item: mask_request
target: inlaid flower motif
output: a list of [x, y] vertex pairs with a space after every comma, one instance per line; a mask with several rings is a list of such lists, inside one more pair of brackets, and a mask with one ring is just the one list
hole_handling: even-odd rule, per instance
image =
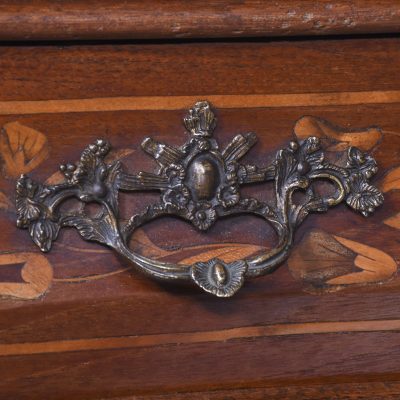
[[49, 147], [47, 137], [42, 133], [17, 121], [13, 121], [3, 125], [0, 134], [0, 166], [4, 177], [11, 178], [17, 178], [22, 174], [28, 173], [40, 165], [49, 155]]
[[[278, 151], [273, 162], [263, 167], [245, 164], [240, 161], [256, 142], [255, 134], [249, 133], [236, 135], [221, 152], [218, 143], [212, 136], [216, 120], [207, 102], [198, 102], [189, 112], [184, 122], [191, 139], [181, 146], [176, 147], [147, 138], [142, 143], [142, 147], [157, 163], [158, 167], [156, 172], [140, 172], [134, 175], [122, 172], [118, 161], [110, 165], [105, 157], [109, 149], [109, 143], [100, 139], [86, 148], [77, 163], [64, 165], [60, 167], [67, 181], [49, 186], [38, 185], [24, 176], [17, 183], [17, 203], [18, 225], [28, 229], [33, 240], [44, 252], [49, 250], [61, 227], [75, 227], [85, 240], [97, 241], [110, 247], [151, 275], [167, 279], [191, 279], [206, 291], [220, 297], [230, 297], [242, 286], [245, 275], [254, 277], [272, 272], [287, 258], [293, 243], [295, 230], [304, 220], [310, 212], [322, 212], [344, 200], [352, 207], [366, 216], [383, 202], [383, 197], [377, 188], [369, 184], [368, 179], [376, 173], [376, 163], [372, 157], [355, 148], [349, 148], [345, 167], [342, 162], [347, 153], [342, 153], [337, 166], [325, 160], [320, 141], [317, 137], [309, 137]], [[264, 218], [274, 229], [278, 237], [277, 247], [261, 256], [241, 255], [242, 259], [228, 263], [215, 258], [206, 262], [198, 262], [201, 258], [177, 264], [149, 258], [132, 250], [129, 241], [136, 229], [158, 217], [173, 215], [191, 222], [198, 230], [205, 231], [216, 222], [217, 218], [239, 213], [252, 213]], [[156, 203], [150, 204], [140, 213], [133, 216], [125, 223], [118, 217], [117, 190], [129, 191], [158, 190], [161, 197]], [[239, 189], [241, 185], [274, 180], [273, 192], [274, 200], [270, 204], [251, 198], [240, 199]], [[59, 205], [72, 196], [78, 198], [83, 202], [96, 202], [101, 204], [101, 213], [93, 216], [85, 214], [85, 204], [78, 210], [67, 211]], [[313, 188], [315, 180], [330, 180], [336, 187], [335, 194]], [[293, 198], [294, 192], [303, 190], [304, 195], [300, 201]], [[229, 254], [231, 261], [236, 255]], [[349, 273], [346, 279], [353, 279]]]

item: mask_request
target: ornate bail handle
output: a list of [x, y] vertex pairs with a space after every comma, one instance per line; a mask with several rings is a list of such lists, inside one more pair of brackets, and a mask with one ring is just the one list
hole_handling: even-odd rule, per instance
[[[220, 297], [231, 297], [243, 284], [245, 277], [255, 277], [273, 272], [289, 255], [293, 242], [295, 230], [304, 220], [310, 212], [326, 212], [328, 208], [345, 201], [350, 207], [366, 216], [383, 203], [383, 196], [378, 189], [368, 183], [368, 179], [377, 172], [376, 160], [354, 147], [348, 148], [344, 167], [326, 162], [318, 137], [311, 137], [299, 142], [292, 141], [287, 148], [278, 151], [272, 164], [265, 167], [241, 163], [240, 160], [257, 141], [254, 133], [238, 134], [222, 151], [212, 135], [216, 124], [216, 119], [207, 102], [203, 101], [195, 104], [183, 120], [190, 139], [180, 147], [173, 147], [148, 137], [142, 143], [142, 147], [158, 164], [157, 172], [126, 173], [119, 161], [109, 164], [103, 160], [111, 148], [108, 142], [100, 139], [86, 148], [77, 163], [59, 166], [65, 177], [65, 183], [47, 186], [35, 182], [25, 175], [21, 176], [16, 185], [17, 227], [28, 229], [31, 237], [43, 252], [49, 251], [61, 227], [75, 227], [84, 239], [104, 243], [133, 263], [141, 270], [154, 277], [167, 280], [191, 280], [206, 291]], [[181, 265], [157, 261], [139, 254], [128, 247], [130, 237], [137, 228], [156, 218], [168, 215], [178, 216], [202, 231], [208, 230], [218, 218], [238, 214], [250, 213], [256, 215], [267, 221], [277, 233], [278, 241], [276, 248], [264, 254], [228, 263], [215, 259], [190, 265]], [[142, 191], [160, 191], [159, 203], [149, 205], [140, 213], [133, 215], [126, 224], [118, 219], [118, 191]], [[275, 203], [271, 205], [253, 198], [241, 198], [240, 189], [241, 185], [274, 180]], [[94, 202], [101, 205], [101, 212], [94, 218], [82, 211], [70, 212], [61, 211], [59, 205], [71, 196], [85, 203]], [[333, 195], [326, 197], [316, 194], [311, 183], [318, 179], [331, 181], [336, 189]], [[296, 190], [306, 191], [303, 204], [294, 204], [292, 198]]]

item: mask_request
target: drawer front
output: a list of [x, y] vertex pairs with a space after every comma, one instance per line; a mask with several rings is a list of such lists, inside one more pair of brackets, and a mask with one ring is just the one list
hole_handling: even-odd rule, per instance
[[[400, 118], [399, 39], [371, 39], [144, 45], [4, 46], [0, 48], [0, 124], [2, 128], [0, 147], [2, 174], [0, 180], [0, 323], [1, 327], [0, 362], [2, 374], [0, 393], [7, 398], [101, 398], [134, 395], [175, 397], [179, 391], [183, 397], [201, 398], [203, 392], [215, 400], [229, 395], [246, 398], [298, 398], [302, 393], [310, 398], [334, 398], [345, 393], [358, 393], [359, 398], [382, 398], [399, 392], [400, 363], [399, 340], [400, 319], [397, 270], [400, 258]], [[219, 122], [213, 134], [223, 148], [238, 133], [255, 132], [259, 141], [243, 160], [263, 167], [273, 162], [276, 152], [292, 141], [318, 135], [329, 158], [339, 162], [346, 147], [355, 146], [375, 157], [380, 171], [370, 180], [384, 194], [385, 202], [368, 219], [341, 204], [325, 214], [311, 214], [296, 232], [295, 245], [289, 258], [274, 274], [247, 281], [234, 297], [220, 300], [192, 286], [159, 283], [142, 274], [106, 247], [82, 240], [76, 230], [63, 228], [50, 253], [41, 253], [27, 233], [17, 228], [14, 204], [16, 179], [23, 173], [49, 185], [63, 181], [57, 166], [78, 160], [83, 149], [98, 138], [108, 139], [113, 147], [108, 159], [121, 161], [128, 172], [154, 171], [157, 163], [140, 149], [143, 138], [149, 136], [173, 146], [181, 146], [189, 139], [181, 121], [188, 109], [198, 100], [209, 100]], [[259, 218], [243, 215], [220, 220], [205, 234], [182, 220], [166, 216], [137, 229], [129, 245], [148, 258], [183, 264], [201, 262], [217, 257], [226, 262], [264, 252], [276, 245], [275, 231]], [[120, 217], [125, 220], [159, 198], [157, 192], [120, 194]], [[267, 201], [272, 200], [272, 183], [243, 187], [244, 194]], [[78, 201], [70, 201], [64, 209], [79, 209]], [[327, 193], [331, 188], [322, 184], [318, 189]], [[96, 211], [91, 204], [84, 209], [90, 214]]]

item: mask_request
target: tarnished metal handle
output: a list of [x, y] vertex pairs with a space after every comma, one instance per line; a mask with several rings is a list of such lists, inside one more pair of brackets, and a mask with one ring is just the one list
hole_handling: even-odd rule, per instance
[[[216, 124], [216, 119], [207, 102], [203, 101], [195, 104], [183, 120], [191, 139], [178, 149], [146, 137], [141, 148], [155, 159], [160, 168], [155, 173], [143, 172], [131, 174], [124, 171], [119, 161], [109, 164], [103, 160], [111, 147], [107, 141], [100, 139], [86, 148], [77, 163], [59, 166], [65, 177], [65, 183], [49, 186], [39, 184], [25, 176], [21, 176], [16, 185], [17, 226], [21, 228], [27, 228], [33, 240], [44, 252], [49, 251], [61, 227], [75, 227], [84, 239], [99, 242], [107, 245], [132, 262], [141, 270], [156, 278], [168, 280], [191, 280], [206, 291], [220, 297], [231, 297], [243, 284], [245, 277], [255, 277], [273, 272], [289, 255], [296, 229], [310, 212], [326, 212], [328, 208], [344, 201], [351, 207], [366, 216], [383, 203], [383, 196], [378, 189], [368, 183], [368, 179], [377, 172], [376, 160], [354, 147], [348, 148], [344, 165], [334, 165], [325, 160], [319, 139], [312, 136], [301, 142], [291, 141], [286, 149], [279, 150], [272, 164], [264, 167], [241, 163], [240, 160], [257, 141], [254, 133], [236, 135], [222, 152], [212, 134]], [[154, 219], [168, 215], [177, 216], [189, 222], [202, 231], [206, 231], [221, 217], [226, 217], [241, 213], [251, 213], [263, 218], [273, 227], [278, 236], [278, 245], [268, 253], [228, 263], [215, 259], [188, 265], [161, 262], [138, 254], [128, 246], [130, 237], [137, 228]], [[147, 205], [144, 211], [131, 217], [125, 224], [118, 219], [118, 191], [156, 190], [161, 193], [159, 203]], [[275, 203], [270, 204], [251, 198], [243, 198], [240, 193], [240, 185], [268, 181], [274, 181]], [[85, 203], [95, 202], [103, 206], [101, 211], [95, 218], [81, 212], [61, 212], [59, 206], [62, 202], [71, 196]], [[334, 194], [326, 197], [317, 194], [313, 189], [313, 181], [320, 179], [332, 181], [336, 189]], [[294, 204], [292, 197], [296, 190], [305, 190], [305, 198], [302, 204]]]

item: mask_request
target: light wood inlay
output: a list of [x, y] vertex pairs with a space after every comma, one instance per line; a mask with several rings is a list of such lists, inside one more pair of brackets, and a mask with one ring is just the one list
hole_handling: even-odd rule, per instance
[[223, 95], [201, 94], [194, 96], [144, 96], [97, 98], [87, 99], [46, 100], [24, 101], [0, 101], [0, 115], [13, 115], [55, 113], [98, 112], [115, 111], [156, 110], [178, 110], [185, 109], [198, 100], [206, 99], [212, 103], [215, 107], [231, 109], [238, 108], [272, 108], [318, 106], [367, 104], [387, 104], [400, 102], [400, 90], [392, 91], [372, 91], [350, 92], [315, 93], [283, 94], [241, 95]]
[[317, 322], [290, 324], [279, 324], [262, 326], [246, 327], [211, 331], [180, 333], [172, 333], [136, 336], [113, 337], [54, 341], [30, 343], [0, 344], [0, 356], [5, 356], [69, 352], [95, 350], [150, 347], [164, 345], [215, 342], [222, 342], [227, 340], [279, 336], [334, 333], [347, 332], [362, 332], [395, 331], [400, 330], [400, 320], [377, 320], [371, 321], [325, 322]]

